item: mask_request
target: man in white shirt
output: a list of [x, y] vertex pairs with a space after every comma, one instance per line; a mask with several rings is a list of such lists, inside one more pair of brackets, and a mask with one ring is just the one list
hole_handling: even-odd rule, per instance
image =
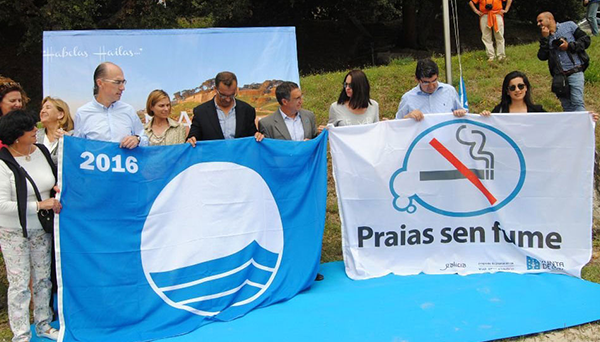
[[94, 73], [94, 99], [78, 109], [76, 113], [74, 125], [74, 136], [88, 139], [115, 142], [119, 143], [121, 148], [133, 149], [138, 146], [148, 146], [148, 139], [144, 133], [143, 126], [133, 107], [130, 105], [120, 101], [122, 94], [125, 89], [126, 82], [122, 69], [118, 66], [110, 62], [104, 62], [97, 67]]
[[[264, 118], [259, 121], [259, 131], [267, 138], [286, 140], [300, 141], [309, 140], [315, 138], [319, 133], [316, 127], [316, 121], [314, 113], [307, 110], [302, 109], [302, 93], [297, 84], [293, 82], [284, 82], [276, 87], [276, 97], [280, 107], [277, 111]], [[315, 280], [320, 281], [324, 279], [324, 275], [317, 273]]]
[[297, 84], [292, 82], [284, 82], [276, 87], [276, 97], [281, 107], [277, 111], [259, 121], [259, 130], [265, 137], [276, 139], [300, 141], [311, 139], [318, 135], [316, 124], [315, 116], [312, 112], [302, 109], [302, 93]]

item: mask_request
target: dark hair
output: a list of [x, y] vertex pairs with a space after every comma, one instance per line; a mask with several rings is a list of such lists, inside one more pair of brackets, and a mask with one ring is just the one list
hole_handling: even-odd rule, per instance
[[503, 110], [508, 110], [509, 106], [512, 101], [510, 96], [508, 92], [509, 82], [514, 79], [519, 77], [523, 79], [525, 86], [526, 84], [527, 90], [524, 98], [525, 104], [529, 107], [533, 105], [531, 98], [531, 86], [529, 81], [527, 77], [523, 72], [517, 71], [512, 71], [505, 76], [502, 87], [502, 95], [500, 104]]
[[105, 77], [106, 77], [107, 73], [107, 69], [109, 64], [114, 64], [110, 62], [104, 62], [100, 64], [99, 64], [95, 70], [93, 76], [94, 85], [93, 90], [93, 94], [94, 96], [98, 94], [98, 86], [96, 81]]
[[351, 76], [352, 81], [351, 82], [352, 96], [350, 99], [347, 95], [344, 87], [341, 92], [337, 102], [339, 104], [343, 104], [349, 101], [349, 107], [353, 109], [366, 108], [371, 104], [370, 99], [370, 86], [367, 78], [363, 71], [359, 70], [352, 70], [345, 75], [343, 82], [345, 83], [347, 77]]
[[33, 115], [24, 111], [19, 109], [20, 110], [13, 110], [0, 118], [0, 139], [4, 144], [9, 145], [13, 144], [15, 141], [25, 133], [34, 129], [36, 122]]
[[146, 105], [146, 113], [151, 116], [154, 116], [154, 112], [152, 111], [152, 107], [153, 107], [160, 101], [165, 98], [169, 100], [170, 101], [169, 95], [163, 90], [159, 89], [156, 89], [151, 92], [148, 97]]
[[299, 87], [296, 83], [287, 81], [282, 83], [276, 88], [276, 98], [279, 104], [282, 105], [282, 100], [285, 99], [289, 101], [291, 93], [294, 89], [298, 89]]
[[218, 73], [215, 78], [215, 88], [218, 88], [219, 84], [222, 83], [226, 86], [229, 87], [233, 84], [234, 80], [237, 84], [237, 78], [235, 74], [231, 72], [227, 71], [223, 71]]
[[439, 69], [437, 64], [431, 59], [427, 58], [428, 59], [422, 59], [418, 61], [415, 73], [415, 77], [419, 80], [432, 77], [435, 75], [439, 75]]
[[[0, 76], [0, 102], [2, 101], [5, 95], [13, 91], [17, 91], [21, 93], [21, 98], [24, 108], [29, 101], [29, 99], [20, 84], [11, 79], [11, 78]], [[2, 116], [2, 113], [0, 113], [0, 116]]]

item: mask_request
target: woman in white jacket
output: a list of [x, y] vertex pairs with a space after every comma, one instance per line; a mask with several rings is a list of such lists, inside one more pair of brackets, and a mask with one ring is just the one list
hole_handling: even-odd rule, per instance
[[[49, 195], [56, 184], [55, 167], [45, 146], [35, 144], [37, 130], [33, 116], [21, 110], [14, 110], [0, 118], [0, 139], [7, 145], [0, 150], [0, 243], [6, 266], [9, 285], [8, 292], [8, 312], [11, 329], [14, 335], [12, 342], [30, 341], [31, 337], [29, 315], [29, 307], [31, 299], [31, 293], [28, 285], [31, 278], [33, 285], [34, 322], [37, 336], [57, 339], [58, 331], [49, 325], [52, 317], [52, 311], [49, 305], [51, 290], [51, 235], [44, 230], [38, 216], [39, 210], [53, 210], [58, 213], [61, 207], [60, 203]], [[32, 179], [40, 193], [40, 201], [36, 196], [32, 183], [27, 176]]]

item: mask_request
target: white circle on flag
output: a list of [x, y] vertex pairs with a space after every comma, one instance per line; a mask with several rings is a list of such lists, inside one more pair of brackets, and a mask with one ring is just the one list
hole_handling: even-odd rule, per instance
[[283, 227], [278, 207], [267, 184], [257, 172], [244, 166], [228, 162], [208, 162], [193, 165], [181, 172], [166, 185], [156, 198], [146, 219], [141, 236], [141, 258], [145, 275], [152, 289], [170, 306], [204, 316], [214, 316], [227, 307], [245, 305], [259, 298], [270, 286], [280, 265], [283, 251]]

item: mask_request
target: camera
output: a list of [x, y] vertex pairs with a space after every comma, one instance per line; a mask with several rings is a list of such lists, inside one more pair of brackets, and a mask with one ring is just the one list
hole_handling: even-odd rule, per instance
[[559, 37], [552, 41], [552, 43], [553, 47], [557, 49], [565, 42], [567, 42], [567, 39], [564, 37]]
[[493, 5], [491, 4], [486, 4], [485, 7], [486, 10], [491, 10], [493, 9]]

